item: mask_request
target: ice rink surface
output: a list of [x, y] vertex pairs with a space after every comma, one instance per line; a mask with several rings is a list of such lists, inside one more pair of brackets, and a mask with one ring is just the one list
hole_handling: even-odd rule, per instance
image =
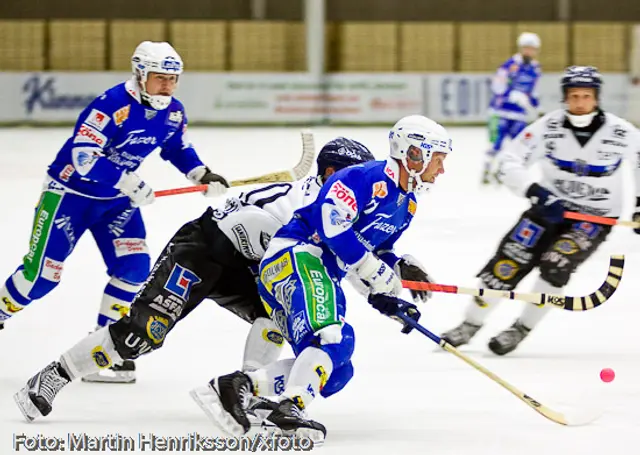
[[[592, 259], [578, 270], [566, 291], [570, 295], [585, 295], [596, 289], [606, 277], [609, 254], [625, 254], [627, 260], [622, 284], [612, 299], [597, 309], [580, 314], [554, 309], [515, 353], [499, 358], [487, 351], [486, 340], [511, 324], [524, 303], [505, 301], [464, 352], [544, 404], [558, 408], [595, 407], [606, 411], [600, 419], [586, 427], [563, 427], [543, 418], [483, 375], [417, 333], [401, 335], [398, 324], [380, 315], [347, 286], [347, 318], [356, 330], [355, 377], [341, 393], [327, 400], [317, 399], [310, 408], [311, 417], [325, 424], [329, 433], [320, 453], [459, 455], [533, 454], [538, 455], [637, 454], [640, 444], [640, 238], [627, 228], [617, 228]], [[93, 329], [102, 290], [108, 278], [91, 234], [84, 236], [66, 263], [62, 281], [55, 290], [8, 322], [0, 338], [0, 455], [14, 453], [14, 435], [65, 437], [70, 432], [92, 436], [154, 434], [161, 436], [217, 435], [212, 425], [187, 394], [191, 388], [205, 384], [212, 376], [239, 369], [248, 325], [208, 300], [169, 334], [163, 348], [139, 360], [137, 385], [71, 384], [60, 393], [48, 418], [27, 425], [11, 397], [35, 373]], [[438, 283], [475, 287], [474, 277], [528, 204], [504, 188], [479, 186], [480, 173], [487, 136], [482, 128], [450, 128], [455, 151], [446, 161], [446, 171], [430, 194], [421, 198], [414, 223], [397, 245], [398, 252], [409, 252], [421, 259]], [[71, 129], [19, 129], [0, 129], [1, 281], [15, 270], [27, 250], [34, 207], [38, 201], [44, 171]], [[191, 128], [191, 138], [206, 164], [229, 179], [248, 177], [293, 166], [300, 154], [299, 129], [221, 129]], [[143, 209], [153, 259], [179, 226], [201, 214], [212, 200], [193, 194], [159, 199]], [[437, 334], [459, 323], [470, 298], [439, 293], [423, 307], [421, 323]], [[378, 158], [387, 157], [387, 130], [383, 128], [316, 128], [316, 147], [338, 135], [346, 135], [366, 143]], [[188, 185], [187, 179], [155, 153], [145, 161], [139, 173], [157, 190]], [[615, 370], [617, 379], [608, 384], [600, 382], [599, 371], [606, 366]], [[522, 282], [519, 290], [529, 290], [536, 272]], [[627, 218], [635, 191], [629, 186]]]

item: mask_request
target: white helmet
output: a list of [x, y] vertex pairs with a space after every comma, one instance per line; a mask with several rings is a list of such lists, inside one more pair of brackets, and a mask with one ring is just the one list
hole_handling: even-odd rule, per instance
[[526, 32], [519, 35], [517, 40], [517, 44], [518, 48], [526, 47], [530, 47], [538, 49], [541, 47], [541, 41], [538, 35], [534, 33]]
[[[391, 157], [400, 160], [409, 174], [409, 192], [413, 191], [420, 192], [428, 190], [431, 183], [421, 181], [421, 175], [427, 168], [434, 152], [448, 153], [452, 151], [452, 142], [444, 127], [430, 119], [420, 115], [411, 115], [401, 119], [394, 125], [389, 134], [390, 152]], [[422, 170], [410, 170], [408, 166], [408, 160], [422, 162]]]
[[173, 96], [157, 95], [148, 95], [146, 88], [146, 83], [149, 73], [153, 73], [170, 74], [179, 76], [183, 71], [183, 62], [179, 55], [169, 43], [165, 42], [158, 42], [144, 41], [137, 46], [131, 60], [133, 73], [140, 85], [142, 99], [148, 102], [153, 109], [160, 110], [166, 109], [171, 102]]

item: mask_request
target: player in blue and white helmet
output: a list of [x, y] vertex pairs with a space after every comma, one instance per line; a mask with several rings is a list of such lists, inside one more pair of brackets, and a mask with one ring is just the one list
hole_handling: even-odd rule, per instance
[[133, 75], [139, 86], [141, 98], [155, 110], [164, 110], [170, 105], [174, 91], [177, 87], [179, 77], [183, 71], [183, 63], [181, 57], [169, 43], [144, 41], [137, 46], [131, 59]]
[[599, 111], [598, 105], [600, 92], [602, 85], [602, 78], [596, 67], [590, 66], [571, 66], [565, 70], [561, 81], [561, 85], [563, 100], [566, 104], [566, 116], [573, 126], [580, 128], [588, 126]]
[[[452, 151], [452, 142], [445, 128], [429, 118], [419, 115], [411, 115], [401, 119], [394, 125], [389, 134], [390, 150], [390, 157], [400, 161], [403, 170], [409, 174], [408, 192], [426, 192], [435, 181], [437, 175], [444, 172], [444, 168], [436, 162]], [[432, 172], [427, 172], [430, 165], [434, 168]]]

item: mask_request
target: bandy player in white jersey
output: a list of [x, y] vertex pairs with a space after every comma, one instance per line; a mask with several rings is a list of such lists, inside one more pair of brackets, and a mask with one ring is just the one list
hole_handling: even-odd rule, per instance
[[59, 391], [73, 380], [95, 374], [127, 359], [135, 359], [162, 346], [169, 331], [205, 299], [210, 299], [252, 324], [245, 347], [243, 372], [261, 368], [277, 360], [284, 342], [283, 336], [268, 316], [259, 296], [256, 280], [259, 263], [272, 237], [280, 227], [289, 222], [296, 210], [314, 201], [327, 178], [341, 168], [374, 160], [374, 156], [365, 146], [353, 140], [341, 137], [328, 142], [317, 157], [318, 175], [297, 182], [268, 185], [228, 199], [223, 209], [208, 208], [201, 217], [183, 225], [169, 241], [140, 291], [133, 301], [129, 314], [112, 324], [90, 334], [35, 375], [14, 397], [28, 422], [51, 413], [53, 400]]
[[[625, 120], [602, 110], [598, 105], [602, 79], [596, 68], [575, 66], [567, 69], [562, 78], [562, 91], [566, 108], [553, 111], [525, 128], [503, 155], [499, 173], [500, 180], [518, 195], [531, 199], [532, 205], [502, 240], [495, 254], [478, 275], [482, 287], [500, 290], [512, 290], [535, 266], [539, 268], [540, 276], [535, 285], [535, 292], [559, 294], [579, 265], [589, 258], [610, 232], [610, 226], [571, 221], [564, 218], [565, 210], [613, 218], [621, 216], [624, 192], [622, 159], [630, 159], [635, 173], [636, 219], [640, 216], [640, 132]], [[488, 348], [498, 356], [512, 352], [549, 311], [549, 307], [528, 304], [512, 326], [490, 340]], [[461, 325], [445, 333], [442, 337], [455, 347], [468, 343], [497, 305], [499, 299], [474, 298]], [[529, 168], [535, 163], [540, 163], [542, 178], [538, 183]]]

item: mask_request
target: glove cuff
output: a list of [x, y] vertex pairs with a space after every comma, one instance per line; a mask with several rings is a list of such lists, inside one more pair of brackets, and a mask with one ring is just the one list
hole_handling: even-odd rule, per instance
[[207, 166], [201, 165], [203, 166], [198, 166], [191, 170], [186, 176], [188, 180], [195, 184], [200, 184], [202, 178], [211, 170]]

